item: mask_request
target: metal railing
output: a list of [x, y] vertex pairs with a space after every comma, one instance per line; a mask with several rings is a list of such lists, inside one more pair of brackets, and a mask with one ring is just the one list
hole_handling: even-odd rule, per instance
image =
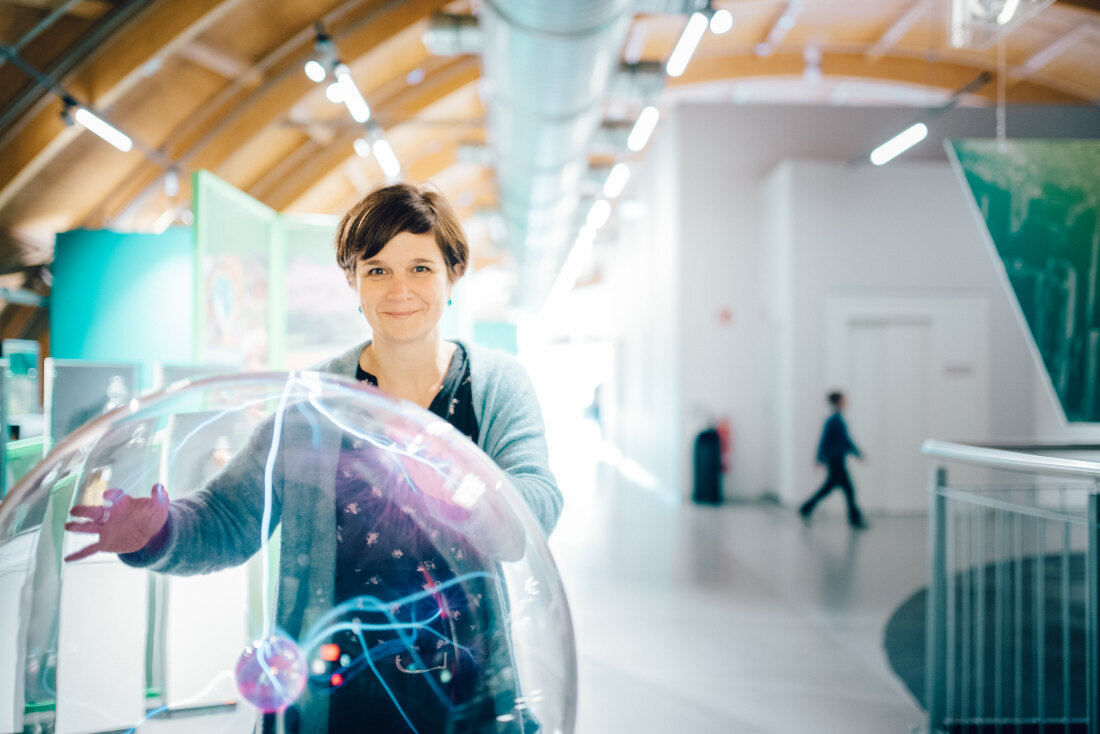
[[930, 482], [931, 512], [929, 519], [930, 582], [927, 611], [926, 695], [930, 732], [1100, 732], [1100, 499], [1100, 463], [1033, 454], [1027, 450], [1067, 452], [1089, 450], [1100, 453], [1100, 446], [1055, 446], [1013, 447], [1013, 451], [927, 440], [921, 450], [934, 459]]

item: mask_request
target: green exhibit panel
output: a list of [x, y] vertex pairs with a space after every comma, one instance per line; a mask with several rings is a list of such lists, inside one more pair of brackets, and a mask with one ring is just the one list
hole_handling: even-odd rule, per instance
[[1100, 422], [1100, 175], [1100, 142], [1091, 140], [1012, 140], [999, 143], [994, 140], [959, 140], [948, 145], [985, 226], [1053, 390], [1068, 421]]
[[124, 233], [105, 230], [78, 230], [57, 234], [50, 308], [51, 356], [55, 358], [142, 364], [143, 375], [152, 375], [154, 362], [190, 362], [192, 356], [193, 308], [193, 248], [190, 228], [170, 228], [162, 234]]
[[282, 215], [279, 220], [286, 259], [285, 275], [286, 313], [285, 340], [285, 366], [289, 369], [303, 369], [341, 352], [369, 336], [369, 328], [359, 310], [355, 292], [336, 261], [334, 240], [339, 218], [317, 215]]
[[193, 178], [193, 200], [195, 239], [195, 362], [242, 367], [251, 371], [279, 366], [282, 362], [285, 309], [282, 275], [284, 260], [277, 212], [206, 171], [197, 171]]

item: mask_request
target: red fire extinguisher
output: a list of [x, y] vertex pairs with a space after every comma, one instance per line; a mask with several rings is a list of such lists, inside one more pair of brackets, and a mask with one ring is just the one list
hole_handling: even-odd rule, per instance
[[715, 426], [719, 438], [720, 456], [720, 463], [722, 474], [729, 473], [732, 463], [733, 429], [729, 417], [717, 420]]

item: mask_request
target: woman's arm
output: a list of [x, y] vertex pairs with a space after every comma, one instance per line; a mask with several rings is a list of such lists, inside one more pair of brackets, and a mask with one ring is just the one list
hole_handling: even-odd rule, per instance
[[[74, 561], [97, 552], [114, 552], [128, 565], [179, 575], [207, 573], [243, 563], [257, 551], [262, 544], [265, 498], [265, 466], [272, 440], [273, 419], [268, 419], [255, 429], [247, 445], [206, 486], [180, 499], [169, 500], [169, 491], [159, 484], [154, 487], [149, 498], [129, 497], [119, 490], [110, 490], [103, 496], [112, 503], [105, 507], [78, 505], [71, 510], [73, 515], [89, 522], [69, 522], [65, 528], [72, 532], [98, 534], [96, 542], [65, 558]], [[281, 518], [281, 466], [286, 465], [286, 451], [292, 451], [293, 443], [283, 440], [273, 478], [267, 531], [269, 536]]]
[[562, 511], [563, 498], [550, 467], [544, 425], [538, 401], [532, 384], [524, 369], [517, 362], [507, 361], [490, 377], [485, 388], [484, 410], [481, 417], [480, 442], [483, 449], [508, 476], [516, 490], [527, 505], [547, 536], [551, 533]]

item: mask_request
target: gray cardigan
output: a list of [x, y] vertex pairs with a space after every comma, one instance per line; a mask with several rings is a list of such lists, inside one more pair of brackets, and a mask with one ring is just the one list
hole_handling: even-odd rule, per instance
[[[561, 514], [563, 499], [549, 468], [545, 431], [540, 409], [533, 387], [523, 367], [512, 357], [500, 352], [458, 341], [466, 351], [470, 366], [473, 406], [479, 429], [478, 445], [508, 476], [548, 537]], [[355, 379], [360, 354], [369, 342], [364, 342], [316, 368], [318, 370]]]
[[[334, 483], [341, 433], [331, 422], [320, 422], [302, 405], [289, 407], [282, 423], [282, 447], [275, 458], [277, 482], [271, 500], [270, 533], [282, 521], [277, 624], [295, 636], [331, 608], [336, 553]], [[179, 575], [207, 573], [243, 563], [260, 549], [265, 505], [263, 498], [264, 463], [270, 450], [271, 431], [256, 430], [249, 443], [204, 489], [172, 502], [166, 535], [158, 548], [119, 556], [127, 564]], [[479, 427], [479, 445], [507, 474], [545, 532], [550, 533], [560, 514], [563, 500], [548, 466], [543, 423], [533, 388], [523, 368], [509, 356], [462, 343], [470, 364], [474, 408]], [[363, 344], [324, 364], [318, 370], [353, 378]]]

